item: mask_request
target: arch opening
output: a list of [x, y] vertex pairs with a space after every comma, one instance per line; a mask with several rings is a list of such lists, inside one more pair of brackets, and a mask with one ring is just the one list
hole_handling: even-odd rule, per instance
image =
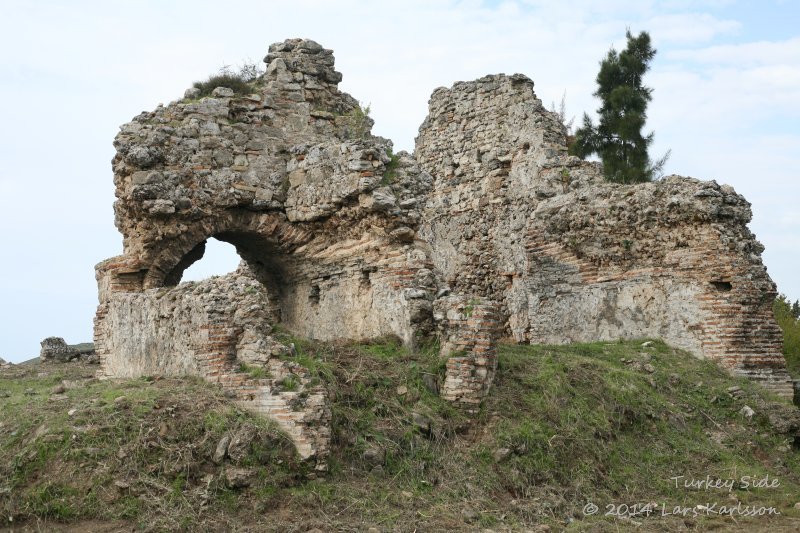
[[224, 275], [235, 271], [241, 263], [241, 258], [235, 247], [228, 243], [215, 238], [211, 238], [206, 241], [202, 242], [185, 257], [173, 272], [175, 275], [180, 274], [179, 278], [171, 281], [177, 282], [186, 281], [201, 281], [216, 276]]
[[275, 323], [280, 322], [285, 309], [294, 309], [294, 302], [298, 292], [295, 263], [290, 250], [281, 244], [254, 232], [246, 231], [226, 231], [214, 234], [196, 244], [178, 260], [174, 255], [172, 265], [166, 264], [168, 272], [163, 279], [161, 286], [172, 287], [188, 281], [202, 282], [216, 276], [224, 276], [235, 273], [252, 278], [263, 286], [268, 296], [270, 313]]
[[165, 274], [161, 283], [156, 283], [155, 286], [174, 286], [184, 281], [202, 281], [212, 277], [225, 275], [237, 271], [243, 263], [257, 279], [269, 287], [275, 287], [277, 281], [285, 277], [286, 270], [285, 263], [289, 260], [287, 252], [280, 250], [279, 246], [267, 239], [247, 231], [229, 231], [211, 235], [198, 243], [176, 261], [166, 263]]
[[[389, 332], [398, 333], [407, 318], [400, 309], [391, 306], [396, 295], [395, 280], [383, 272], [370, 255], [340, 256], [336, 244], [330, 245], [336, 252], [317, 246], [308, 246], [315, 236], [311, 231], [299, 232], [282, 224], [277, 220], [268, 225], [263, 222], [233, 220], [207, 227], [200, 226], [182, 234], [178, 246], [164, 247], [151, 264], [145, 288], [177, 286], [181, 280], [193, 279], [191, 265], [199, 261], [206, 262], [211, 256], [209, 250], [220, 241], [236, 248], [236, 257], [230, 251], [230, 246], [220, 245], [228, 250], [230, 259], [228, 270], [254, 279], [264, 288], [272, 324], [280, 324], [297, 335], [315, 339], [358, 338], [378, 337]], [[404, 339], [410, 337], [406, 331], [401, 331]], [[236, 263], [237, 255], [241, 263]]]

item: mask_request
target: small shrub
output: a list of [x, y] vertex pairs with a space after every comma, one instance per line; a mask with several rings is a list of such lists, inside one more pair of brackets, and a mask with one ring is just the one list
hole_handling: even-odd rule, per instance
[[789, 372], [796, 378], [800, 374], [800, 321], [795, 315], [795, 311], [799, 306], [797, 301], [793, 304], [783, 295], [779, 295], [774, 302], [773, 309], [775, 317], [783, 332], [784, 338], [784, 354]]
[[399, 155], [393, 153], [392, 149], [387, 149], [386, 153], [390, 160], [386, 165], [384, 173], [381, 181], [381, 185], [385, 186], [390, 185], [394, 182], [397, 176], [397, 169], [399, 165]]
[[270, 372], [266, 368], [253, 366], [242, 363], [239, 368], [240, 372], [248, 374], [252, 378], [257, 379], [270, 378], [271, 376]]
[[564, 130], [568, 138], [573, 137], [574, 139], [573, 130], [573, 126], [575, 118], [574, 116], [567, 120], [566, 103], [566, 90], [565, 90], [559, 105], [557, 109], [555, 102], [552, 102], [550, 111], [557, 114], [560, 123], [564, 126]]
[[245, 62], [237, 71], [228, 66], [222, 67], [217, 74], [211, 75], [207, 80], [194, 82], [193, 86], [200, 91], [198, 97], [209, 96], [216, 87], [225, 87], [233, 90], [235, 95], [246, 95], [252, 93], [253, 89], [251, 83], [264, 73], [255, 63]]
[[371, 106], [362, 107], [361, 105], [358, 105], [343, 116], [344, 136], [347, 139], [365, 139], [369, 133], [373, 122], [369, 115], [371, 111]]

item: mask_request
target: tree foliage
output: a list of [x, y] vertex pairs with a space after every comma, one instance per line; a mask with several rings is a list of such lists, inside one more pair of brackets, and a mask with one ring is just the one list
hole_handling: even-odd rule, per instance
[[784, 353], [790, 373], [796, 377], [800, 374], [800, 301], [796, 301], [792, 304], [785, 295], [779, 295], [776, 299], [773, 305], [773, 310], [777, 321], [783, 330], [784, 338]]
[[606, 180], [622, 183], [633, 183], [650, 181], [661, 172], [670, 152], [656, 162], [649, 160], [648, 149], [654, 138], [653, 132], [646, 135], [642, 133], [647, 117], [646, 111], [653, 90], [643, 85], [643, 78], [656, 52], [651, 46], [649, 33], [642, 31], [636, 38], [627, 30], [627, 48], [619, 53], [612, 48], [601, 63], [597, 78], [598, 90], [593, 94], [603, 102], [598, 110], [599, 121], [596, 127], [588, 114], [584, 114], [582, 126], [576, 131], [576, 138], [570, 149], [571, 153], [583, 158], [596, 153], [602, 160]]

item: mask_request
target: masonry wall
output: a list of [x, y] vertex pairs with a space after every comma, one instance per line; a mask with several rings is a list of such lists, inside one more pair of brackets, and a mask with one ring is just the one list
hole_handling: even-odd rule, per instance
[[[122, 127], [114, 142], [115, 222], [123, 237], [123, 254], [97, 265], [99, 304], [95, 320], [95, 338], [102, 364], [101, 376], [110, 378], [146, 375], [197, 375], [230, 389], [240, 403], [277, 420], [294, 439], [301, 455], [324, 467], [329, 435], [327, 398], [322, 390], [306, 390], [305, 370], [280, 357], [287, 349], [270, 336], [270, 326], [277, 323], [301, 336], [323, 340], [398, 335], [409, 346], [433, 331], [432, 304], [437, 288], [429, 257], [416, 240], [422, 200], [432, 181], [407, 153], [390, 157], [391, 142], [370, 134], [372, 123], [352, 97], [337, 90], [342, 75], [334, 70], [333, 53], [310, 40], [292, 39], [270, 46], [265, 74], [251, 84], [252, 94], [236, 94], [224, 86], [203, 97], [190, 88], [184, 98], [140, 115]], [[180, 284], [183, 271], [202, 257], [209, 237], [234, 244], [245, 265], [236, 274], [193, 284]], [[272, 378], [256, 381], [240, 370], [243, 364], [265, 367]], [[281, 390], [280, 383], [289, 373], [301, 381], [301, 394]]]
[[440, 392], [443, 398], [463, 407], [468, 412], [477, 412], [483, 399], [489, 392], [497, 367], [497, 344], [500, 331], [496, 304], [481, 298], [458, 296], [447, 296], [437, 300], [435, 304], [435, 315], [440, 332], [441, 354], [447, 358], [445, 379]]
[[[587, 303], [572, 308], [586, 311], [577, 315], [601, 326], [611, 317], [619, 322], [619, 330], [629, 338], [643, 332], [712, 359], [736, 373], [758, 379], [781, 394], [790, 395], [790, 384], [782, 353], [781, 334], [771, 311], [776, 289], [759, 258], [763, 249], [746, 226], [751, 217], [749, 204], [730, 187], [672, 175], [660, 182], [642, 185], [631, 191], [618, 186], [589, 191], [592, 203], [568, 195], [564, 200], [545, 202], [537, 209], [541, 222], [529, 235], [531, 265], [547, 263], [550, 268], [535, 268], [541, 275], [532, 277], [541, 285], [533, 290], [544, 295], [541, 286], [553, 285], [555, 290]], [[532, 332], [543, 332], [553, 323], [576, 324], [557, 297], [537, 301], [530, 309]], [[596, 325], [577, 329], [582, 338], [591, 337]], [[618, 300], [616, 313], [610, 314], [608, 304]], [[559, 274], [572, 271], [572, 276]]]
[[455, 292], [479, 296], [497, 303], [504, 333], [519, 342], [551, 343], [657, 337], [702, 357], [710, 357], [735, 373], [757, 379], [781, 395], [791, 396], [791, 383], [781, 351], [781, 335], [770, 309], [776, 290], [759, 257], [763, 249], [746, 227], [751, 217], [749, 204], [730, 187], [676, 176], [653, 183], [624, 186], [604, 182], [598, 166], [567, 155], [564, 129], [555, 115], [544, 108], [533, 92], [533, 83], [524, 76], [497, 75], [438, 89], [431, 96], [429, 113], [417, 138], [415, 155], [421, 167], [434, 177], [434, 187], [428, 198], [421, 235], [430, 245], [434, 267]]
[[[274, 317], [270, 312], [272, 295], [243, 267], [236, 272], [219, 278], [159, 289], [150, 289], [139, 292], [114, 292], [108, 293], [95, 322], [95, 344], [101, 363], [101, 378], [132, 378], [142, 376], [199, 376], [229, 391], [237, 403], [270, 417], [292, 438], [302, 459], [312, 461], [320, 471], [326, 469], [329, 450], [329, 428], [330, 414], [325, 387], [313, 384], [307, 369], [282, 357], [288, 355], [290, 349], [269, 336]], [[261, 367], [267, 377], [254, 379], [248, 372]], [[284, 390], [287, 378], [293, 382], [292, 390]]]
[[[140, 115], [122, 127], [114, 142], [115, 223], [123, 236], [123, 253], [97, 265], [99, 304], [95, 320], [95, 342], [105, 378], [147, 375], [199, 375], [228, 389], [240, 404], [275, 419], [293, 437], [300, 455], [324, 470], [331, 436], [327, 394], [270, 334], [276, 322], [302, 336], [319, 339], [353, 339], [397, 335], [412, 349], [420, 338], [438, 335], [447, 367], [442, 397], [472, 412], [490, 390], [497, 363], [496, 348], [501, 335], [527, 344], [658, 337], [790, 396], [792, 390], [781, 352], [780, 331], [770, 311], [776, 290], [761, 261], [762, 247], [748, 229], [750, 205], [729, 187], [675, 175], [655, 183], [627, 186], [604, 183], [599, 166], [567, 155], [564, 126], [541, 105], [527, 76], [496, 75], [435, 90], [413, 154], [391, 152], [392, 142], [370, 134], [372, 123], [353, 97], [339, 91], [332, 52], [309, 40], [292, 39], [270, 46], [266, 73], [251, 84], [252, 94], [236, 94], [224, 86], [203, 97], [190, 89], [183, 98]], [[244, 262], [236, 273], [198, 283], [180, 283], [184, 270], [201, 258], [209, 237], [232, 243]], [[244, 370], [249, 366], [264, 368], [269, 377], [254, 378]], [[285, 379], [298, 383], [298, 390], [286, 390]]]

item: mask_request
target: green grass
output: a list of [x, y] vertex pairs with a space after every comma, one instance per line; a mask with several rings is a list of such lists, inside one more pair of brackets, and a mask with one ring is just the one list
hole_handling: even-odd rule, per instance
[[[764, 396], [753, 383], [731, 378], [711, 362], [699, 361], [660, 342], [643, 349], [640, 341], [584, 344], [563, 347], [501, 346], [498, 374], [492, 392], [473, 422], [424, 388], [420, 374], [441, 365], [437, 358], [410, 353], [396, 342], [387, 341], [359, 346], [357, 353], [371, 356], [369, 365], [353, 354], [341, 368], [336, 366], [337, 384], [334, 405], [334, 467], [330, 482], [344, 488], [334, 502], [318, 504], [326, 511], [352, 506], [374, 521], [392, 529], [410, 520], [423, 528], [526, 527], [543, 522], [559, 528], [567, 516], [588, 527], [615, 527], [619, 522], [601, 517], [585, 518], [581, 510], [587, 501], [605, 504], [655, 500], [668, 505], [688, 505], [708, 495], [675, 488], [671, 476], [703, 477], [707, 474], [724, 478], [740, 475], [781, 476], [785, 491], [753, 490], [735, 492], [738, 502], [777, 506], [785, 514], [794, 515], [793, 503], [800, 498], [797, 473], [800, 467], [790, 439], [770, 432], [762, 413], [749, 422], [737, 413], [744, 405]], [[415, 411], [431, 418], [434, 430], [430, 436], [420, 433], [410, 420]], [[362, 457], [365, 451], [378, 446], [386, 453], [379, 473]], [[747, 396], [735, 399], [726, 390], [737, 384]], [[407, 497], [409, 493], [418, 513], [412, 517], [406, 512]], [[676, 528], [681, 521], [669, 517], [660, 522]], [[725, 523], [723, 519], [708, 518], [697, 523]], [[402, 396], [396, 390], [401, 384], [408, 389]], [[715, 494], [726, 504], [728, 494]], [[497, 456], [505, 448], [509, 455]]]
[[247, 374], [251, 377], [255, 379], [266, 379], [271, 377], [269, 370], [263, 367], [258, 366], [254, 366], [243, 363], [239, 367], [239, 371]]
[[277, 383], [279, 390], [290, 392], [298, 391], [300, 384], [299, 380], [296, 375], [291, 374], [284, 378]]
[[[304, 470], [298, 466], [290, 440], [270, 421], [247, 413], [228, 403], [219, 389], [198, 379], [164, 380], [96, 381], [79, 374], [83, 365], [71, 364], [39, 378], [39, 367], [15, 371], [15, 378], [0, 377], [0, 389], [10, 394], [2, 400], [0, 424], [0, 517], [7, 523], [36, 519], [54, 523], [81, 520], [128, 520], [164, 530], [179, 530], [194, 522], [201, 506], [212, 512], [217, 508], [216, 495], [228, 490], [211, 459], [219, 439], [249, 424], [257, 436], [237, 464], [244, 467], [269, 467], [268, 473], [259, 477], [252, 487], [254, 491], [292, 485]], [[51, 396], [52, 388], [64, 378], [79, 383], [60, 398]]]
[[254, 84], [263, 72], [259, 66], [254, 63], [245, 62], [237, 70], [230, 67], [223, 67], [215, 74], [209, 76], [206, 80], [194, 82], [193, 87], [199, 90], [199, 93], [195, 99], [210, 96], [215, 88], [220, 87], [225, 87], [233, 90], [234, 94], [240, 96], [246, 96], [253, 93], [255, 88]]
[[214, 89], [218, 87], [225, 87], [233, 90], [235, 95], [247, 95], [253, 92], [253, 89], [248, 82], [234, 75], [225, 74], [210, 76], [207, 80], [195, 82], [192, 87], [198, 88], [200, 92], [197, 97], [201, 98], [206, 96], [210, 96]]
[[[732, 378], [711, 362], [699, 361], [658, 341], [603, 342], [565, 346], [500, 346], [496, 379], [479, 413], [471, 418], [441, 399], [430, 386], [444, 379], [444, 367], [436, 346], [413, 352], [392, 337], [358, 344], [308, 342], [278, 328], [276, 337], [295, 344], [295, 352], [285, 357], [306, 366], [330, 395], [332, 447], [328, 474], [315, 477], [296, 461], [285, 437], [266, 419], [255, 417], [228, 404], [218, 389], [197, 380], [135, 380], [117, 383], [91, 381], [67, 392], [68, 400], [48, 401], [50, 389], [66, 376], [29, 374], [0, 382], [10, 398], [0, 399], [3, 417], [0, 429], [0, 513], [18, 522], [34, 518], [54, 522], [126, 520], [137, 527], [176, 530], [253, 528], [266, 531], [292, 529], [297, 524], [323, 530], [526, 530], [545, 523], [554, 529], [601, 531], [631, 528], [631, 522], [604, 516], [584, 516], [583, 508], [589, 500], [599, 506], [656, 502], [669, 508], [706, 503], [776, 506], [783, 516], [753, 518], [636, 516], [643, 530], [745, 528], [764, 531], [797, 523], [800, 494], [800, 461], [792, 438], [771, 430], [767, 415], [790, 412], [791, 406], [774, 400], [750, 382]], [[221, 436], [251, 426], [260, 434], [238, 465], [257, 472], [252, 487], [228, 489], [222, 474], [230, 465], [215, 465], [210, 459]], [[735, 489], [730, 492], [677, 489], [673, 477], [704, 479], [706, 475], [723, 479], [769, 476], [780, 480], [780, 489]], [[751, 420], [738, 413], [745, 404], [757, 411]], [[738, 385], [743, 392], [734, 398], [727, 389]], [[414, 422], [422, 417], [431, 425], [428, 431]]]
[[279, 325], [273, 326], [272, 336], [277, 340], [287, 346], [294, 345], [294, 352], [281, 357], [285, 360], [296, 362], [311, 373], [313, 384], [333, 381], [332, 368], [328, 360], [333, 356], [335, 350], [333, 346], [325, 343], [319, 343], [298, 337], [284, 329]]
[[[525, 417], [507, 417], [497, 422], [492, 445], [512, 450], [508, 459], [493, 466], [499, 484], [517, 499], [558, 490], [559, 496], [573, 503], [560, 506], [559, 512], [579, 516], [584, 503], [591, 500], [598, 505], [642, 501], [665, 501], [671, 505], [693, 505], [709, 495], [674, 488], [674, 475], [703, 480], [706, 475], [726, 479], [743, 475], [782, 477], [797, 499], [800, 462], [788, 438], [768, 432], [763, 417], [749, 422], [737, 413], [747, 403], [753, 404], [760, 391], [750, 382], [733, 379], [709, 361], [699, 361], [658, 341], [643, 350], [635, 343], [598, 343], [561, 347], [505, 346], [501, 353], [501, 366], [492, 396], [484, 408], [529, 414]], [[744, 503], [760, 502], [786, 508], [791, 506], [783, 494], [767, 490], [736, 491], [734, 496]], [[734, 399], [726, 390], [738, 384], [750, 399]], [[729, 494], [713, 495], [726, 501]]]

